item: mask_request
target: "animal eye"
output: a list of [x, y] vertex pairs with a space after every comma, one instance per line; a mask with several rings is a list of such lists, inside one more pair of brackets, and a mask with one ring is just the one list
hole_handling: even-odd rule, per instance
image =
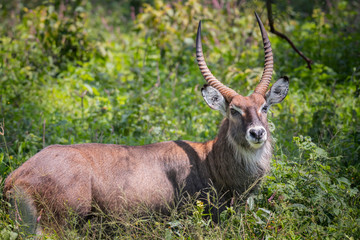
[[262, 109], [262, 112], [267, 113], [268, 109], [268, 106], [265, 105]]
[[239, 114], [239, 111], [236, 110], [232, 108], [231, 110], [230, 110], [232, 115], [235, 116]]

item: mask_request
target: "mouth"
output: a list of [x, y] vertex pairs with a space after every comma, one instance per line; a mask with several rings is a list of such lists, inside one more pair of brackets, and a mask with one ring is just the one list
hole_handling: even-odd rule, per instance
[[251, 148], [252, 147], [256, 149], [257, 149], [264, 145], [265, 141], [266, 140], [260, 139], [258, 140], [251, 140], [247, 142], [250, 144]]

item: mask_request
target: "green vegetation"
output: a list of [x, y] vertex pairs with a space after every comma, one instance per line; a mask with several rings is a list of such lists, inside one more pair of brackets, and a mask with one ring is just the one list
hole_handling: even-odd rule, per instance
[[[260, 33], [257, 27], [253, 11], [257, 10], [266, 26], [266, 9], [264, 1], [229, 1], [218, 9], [207, 1], [192, 0], [180, 2], [145, 1], [91, 1], [73, 0], [17, 1], [0, 1], [0, 176], [2, 183], [8, 174], [33, 155], [49, 144], [67, 144], [91, 142], [139, 145], [161, 141], [181, 139], [195, 141], [205, 141], [215, 137], [221, 117], [219, 113], [210, 110], [203, 101], [199, 90], [204, 82], [196, 64], [194, 42], [198, 20], [203, 20], [203, 45], [208, 64], [213, 73], [226, 84], [245, 95], [251, 93], [260, 78], [263, 67], [263, 53]], [[190, 201], [184, 212], [173, 210], [170, 217], [151, 212], [146, 218], [131, 216], [120, 219], [104, 215], [84, 223], [73, 217], [62, 234], [68, 239], [152, 239], [156, 238], [173, 239], [360, 239], [360, 160], [360, 27], [359, 23], [360, 7], [359, 1], [331, 0], [324, 6], [317, 2], [299, 1], [295, 4], [279, 0], [273, 6], [276, 28], [290, 37], [297, 47], [314, 62], [310, 71], [304, 62], [283, 39], [269, 33], [275, 57], [275, 79], [283, 75], [290, 76], [290, 92], [283, 103], [273, 107], [270, 114], [275, 148], [272, 164], [272, 171], [263, 182], [259, 191], [243, 204], [236, 203], [221, 214], [221, 222], [217, 224], [209, 220], [201, 202]], [[0, 239], [21, 239], [15, 223], [6, 212], [7, 203], [1, 197], [0, 214]], [[62, 238], [56, 232], [50, 238]], [[136, 20], [130, 20], [137, 11]]]

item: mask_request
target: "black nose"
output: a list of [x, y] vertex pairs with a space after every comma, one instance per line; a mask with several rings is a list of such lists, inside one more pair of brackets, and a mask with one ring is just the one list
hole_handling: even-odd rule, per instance
[[263, 128], [252, 128], [254, 129], [250, 129], [249, 133], [251, 137], [253, 137], [255, 139], [260, 140], [265, 134], [265, 129]]

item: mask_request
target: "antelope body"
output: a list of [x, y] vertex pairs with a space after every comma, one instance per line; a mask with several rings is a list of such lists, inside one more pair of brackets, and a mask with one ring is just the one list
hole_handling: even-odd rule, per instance
[[234, 193], [242, 194], [261, 177], [269, 171], [272, 149], [266, 114], [270, 105], [280, 102], [286, 97], [289, 85], [287, 77], [280, 78], [267, 92], [273, 69], [273, 59], [270, 43], [265, 30], [258, 16], [256, 15], [263, 38], [265, 53], [265, 66], [263, 75], [259, 84], [252, 95], [244, 97], [225, 86], [211, 74], [204, 61], [201, 43], [201, 21], [199, 25], [196, 43], [197, 58], [200, 71], [208, 83], [201, 91], [206, 102], [212, 109], [219, 110], [224, 116], [217, 137], [213, 140], [203, 143], [184, 141], [172, 141], [140, 146], [127, 146], [104, 144], [51, 145], [36, 154], [8, 176], [5, 182], [4, 191], [5, 195], [12, 204], [13, 215], [27, 227], [28, 233], [41, 233], [41, 223], [46, 220], [46, 214], [52, 213], [54, 218], [60, 222], [69, 207], [84, 217], [91, 213], [93, 204], [97, 204], [100, 208], [120, 214], [124, 211], [130, 211], [143, 203], [151, 209], [158, 210], [165, 209], [174, 202], [180, 192], [186, 192], [191, 195], [206, 190], [211, 183], [219, 193], [226, 193], [224, 201], [232, 197]]

